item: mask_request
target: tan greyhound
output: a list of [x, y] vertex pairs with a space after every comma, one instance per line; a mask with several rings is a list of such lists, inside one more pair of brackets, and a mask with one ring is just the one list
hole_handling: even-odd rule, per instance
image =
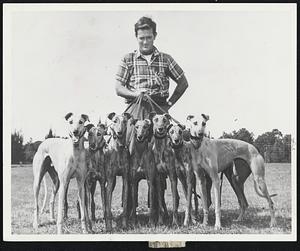
[[201, 182], [201, 186], [204, 216], [202, 224], [207, 225], [208, 221], [208, 211], [207, 194], [205, 180], [203, 177], [203, 170], [205, 170], [211, 178], [215, 197], [215, 213], [216, 217], [215, 224], [215, 229], [221, 229], [220, 191], [220, 180], [218, 173], [222, 172], [229, 166], [233, 164], [235, 160], [242, 159], [249, 167], [254, 179], [254, 188], [258, 195], [265, 198], [268, 202], [271, 215], [271, 227], [276, 224], [275, 213], [271, 197], [275, 195], [269, 195], [265, 181], [265, 170], [264, 161], [262, 157], [254, 146], [244, 141], [232, 139], [209, 139], [204, 136], [206, 123], [209, 118], [207, 115], [202, 115], [203, 119], [202, 124], [197, 121], [191, 121], [195, 117], [190, 115], [187, 119], [191, 137], [191, 148], [193, 167], [195, 174]]
[[125, 229], [128, 225], [128, 192], [129, 186], [128, 182], [129, 174], [129, 153], [128, 149], [126, 145], [126, 139], [127, 123], [131, 116], [130, 114], [126, 113], [119, 115], [113, 112], [108, 115], [108, 119], [112, 122], [108, 125], [109, 133], [112, 135], [108, 141], [107, 149], [105, 153], [106, 173], [107, 184], [106, 189], [107, 194], [106, 199], [107, 224], [106, 228], [108, 232], [112, 231], [112, 216], [111, 209], [112, 195], [116, 182], [116, 176], [122, 176], [123, 184], [122, 204], [123, 206], [122, 225]]
[[45, 173], [48, 172], [54, 184], [55, 188], [53, 191], [50, 209], [50, 216], [52, 221], [54, 221], [54, 198], [59, 188], [58, 214], [57, 219], [57, 234], [63, 234], [63, 211], [65, 196], [70, 179], [75, 177], [77, 181], [81, 213], [81, 225], [83, 233], [87, 233], [88, 231], [87, 220], [89, 219], [85, 204], [85, 191], [84, 186], [87, 173], [86, 156], [86, 152], [84, 148], [83, 137], [87, 129], [87, 124], [89, 120], [88, 116], [83, 114], [76, 120], [74, 118], [73, 113], [69, 113], [65, 116], [65, 120], [68, 122], [69, 128], [70, 139], [54, 138], [46, 139], [39, 147], [33, 159], [33, 173], [34, 179], [33, 186], [35, 207], [34, 212], [33, 226], [36, 230], [38, 227], [38, 217], [39, 213], [38, 198], [41, 180], [42, 180]]

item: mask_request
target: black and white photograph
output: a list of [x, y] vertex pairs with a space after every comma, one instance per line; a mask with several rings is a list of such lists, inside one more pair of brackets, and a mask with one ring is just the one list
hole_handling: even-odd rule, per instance
[[3, 205], [4, 241], [92, 241], [212, 241], [296, 241], [296, 57], [297, 35], [296, 30], [297, 4], [147, 4], [3, 4], [3, 91]]

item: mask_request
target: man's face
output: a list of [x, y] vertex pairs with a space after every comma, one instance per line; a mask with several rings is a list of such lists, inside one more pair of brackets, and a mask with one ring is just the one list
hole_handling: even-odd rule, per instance
[[155, 38], [154, 34], [153, 33], [152, 29], [139, 29], [137, 32], [137, 39], [139, 47], [139, 49], [141, 53], [146, 55], [152, 53], [153, 49], [153, 45]]

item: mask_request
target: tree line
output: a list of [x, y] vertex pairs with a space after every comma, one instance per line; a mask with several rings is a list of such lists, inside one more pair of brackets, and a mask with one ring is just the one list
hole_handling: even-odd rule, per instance
[[254, 145], [262, 156], [264, 157], [265, 162], [270, 163], [291, 163], [291, 135], [289, 134], [283, 135], [278, 129], [274, 129], [270, 132], [266, 132], [260, 135], [254, 140], [254, 134], [250, 132], [245, 128], [237, 130], [230, 133], [223, 132], [222, 138], [229, 138], [242, 140]]
[[[270, 163], [291, 163], [291, 135], [289, 134], [283, 135], [278, 129], [274, 129], [270, 132], [266, 132], [260, 135], [255, 139], [253, 133], [248, 131], [246, 128], [242, 128], [237, 131], [235, 130], [229, 133], [223, 132], [223, 135], [219, 138], [229, 138], [242, 140], [254, 145], [258, 150], [264, 158], [265, 162]], [[24, 144], [24, 138], [21, 131], [15, 130], [11, 135], [11, 164], [29, 163], [28, 164], [32, 163], [33, 157], [39, 146], [42, 141], [37, 141], [33, 142], [31, 138], [27, 143]], [[44, 138], [58, 137], [53, 134], [52, 130], [50, 129], [48, 134]]]

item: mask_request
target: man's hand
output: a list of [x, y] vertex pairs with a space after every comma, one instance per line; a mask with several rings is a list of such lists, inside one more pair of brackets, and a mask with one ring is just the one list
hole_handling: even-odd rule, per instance
[[146, 94], [147, 93], [147, 89], [145, 88], [140, 88], [142, 89], [138, 89], [134, 91], [134, 95], [137, 97], [142, 94]]

